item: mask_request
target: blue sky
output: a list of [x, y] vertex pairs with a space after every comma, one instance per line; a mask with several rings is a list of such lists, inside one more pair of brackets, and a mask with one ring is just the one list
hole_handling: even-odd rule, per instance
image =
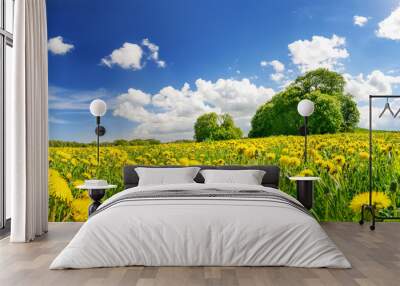
[[[122, 138], [130, 139], [147, 137], [169, 140], [192, 137], [193, 122], [198, 115], [208, 111], [229, 112], [241, 128], [248, 132], [251, 117], [259, 106], [301, 73], [321, 65], [343, 73], [348, 82], [347, 90], [355, 96], [362, 114], [360, 125], [365, 127], [365, 97], [370, 93], [395, 93], [400, 80], [399, 50], [400, 46], [400, 1], [305, 1], [231, 1], [193, 1], [187, 0], [157, 1], [49, 0], [47, 4], [49, 49], [50, 121], [50, 139], [94, 141], [94, 119], [87, 108], [93, 98], [103, 98], [110, 108], [102, 121], [108, 132], [103, 140]], [[394, 122], [384, 118], [376, 123], [376, 128], [395, 129]], [[393, 103], [396, 111], [400, 104]]]

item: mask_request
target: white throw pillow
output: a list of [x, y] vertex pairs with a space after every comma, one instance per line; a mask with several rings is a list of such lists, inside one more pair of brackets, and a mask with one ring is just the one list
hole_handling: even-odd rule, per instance
[[263, 178], [265, 174], [265, 171], [259, 170], [222, 170], [208, 169], [200, 171], [205, 180], [205, 184], [214, 183], [229, 183], [240, 184], [257, 185], [261, 185]]
[[195, 183], [194, 179], [198, 173], [200, 169], [199, 167], [170, 168], [154, 168], [142, 167], [138, 167], [134, 169], [138, 175], [139, 179], [138, 186], [155, 185], [176, 184]]

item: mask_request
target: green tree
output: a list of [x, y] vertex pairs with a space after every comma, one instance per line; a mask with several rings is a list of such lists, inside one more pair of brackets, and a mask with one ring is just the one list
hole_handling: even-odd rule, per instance
[[237, 139], [242, 137], [242, 132], [240, 128], [236, 127], [232, 118], [229, 114], [218, 115], [214, 112], [204, 114], [197, 118], [196, 122], [194, 126], [195, 135], [194, 136], [195, 140], [199, 142], [209, 140], [220, 140]]
[[351, 95], [344, 93], [345, 80], [340, 74], [321, 68], [307, 73], [299, 77], [283, 91], [277, 94], [269, 101], [264, 104], [258, 109], [251, 122], [252, 127], [249, 133], [249, 137], [260, 137], [274, 135], [293, 135], [298, 134], [298, 129], [303, 123], [303, 118], [297, 113], [297, 105], [299, 101], [306, 98], [312, 100], [315, 104], [315, 110], [313, 114], [309, 119], [309, 131], [314, 134], [333, 133], [341, 131], [353, 131], [357, 125], [359, 118], [359, 112], [355, 103]]
[[113, 141], [113, 145], [116, 146], [128, 146], [129, 144], [129, 142], [127, 140], [123, 139], [117, 139]]
[[194, 133], [194, 139], [199, 142], [207, 140], [212, 138], [213, 134], [215, 134], [219, 127], [218, 122], [218, 116], [216, 113], [212, 112], [213, 113], [208, 113], [204, 114], [197, 118], [197, 119], [194, 126], [195, 135]]
[[316, 90], [318, 90], [322, 93], [332, 95], [343, 94], [344, 90], [345, 81], [342, 75], [324, 68], [319, 68], [312, 71], [307, 72], [305, 75], [297, 77], [292, 85], [300, 88], [302, 94], [306, 94]]
[[353, 99], [353, 96], [349, 94], [345, 95], [340, 95], [341, 108], [341, 112], [343, 117], [343, 124], [341, 130], [341, 131], [345, 132], [354, 131], [356, 128], [360, 118], [360, 114], [357, 105]]
[[299, 133], [299, 128], [303, 123], [303, 118], [297, 113], [297, 105], [299, 101], [305, 98], [309, 99], [314, 102], [316, 108], [313, 114], [309, 119], [308, 125], [310, 133], [315, 134], [334, 133], [340, 131], [343, 124], [343, 118], [341, 112], [340, 102], [334, 97], [324, 94], [319, 91], [314, 91], [303, 97], [300, 90], [296, 87], [291, 87], [286, 90], [274, 96], [272, 100], [261, 106], [257, 111], [251, 122], [252, 127], [249, 133], [249, 137], [260, 137], [274, 135], [293, 135]]

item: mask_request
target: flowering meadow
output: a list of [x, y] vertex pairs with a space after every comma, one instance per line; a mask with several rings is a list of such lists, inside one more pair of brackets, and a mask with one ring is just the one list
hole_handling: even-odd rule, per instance
[[[49, 147], [49, 221], [85, 221], [87, 217], [87, 209], [90, 202], [87, 192], [76, 188], [86, 179], [101, 178], [119, 187], [106, 193], [106, 198], [123, 189], [122, 176], [122, 167], [129, 164], [158, 165], [277, 165], [281, 168], [280, 189], [294, 196], [296, 195], [296, 184], [289, 180], [288, 176], [300, 175], [307, 176], [318, 176], [322, 178], [315, 186], [314, 206], [312, 212], [320, 221], [358, 221], [361, 205], [368, 202], [368, 132], [309, 136], [308, 145], [309, 158], [307, 164], [303, 163], [304, 138], [300, 136], [277, 136], [264, 138], [194, 143], [167, 143], [147, 146], [101, 147], [100, 164], [97, 163], [96, 147]], [[400, 182], [400, 162], [399, 158], [400, 132], [376, 132], [374, 136], [374, 150], [373, 154], [374, 168], [373, 174], [374, 190], [374, 201], [382, 213], [393, 214], [400, 205], [400, 192], [397, 187]]]

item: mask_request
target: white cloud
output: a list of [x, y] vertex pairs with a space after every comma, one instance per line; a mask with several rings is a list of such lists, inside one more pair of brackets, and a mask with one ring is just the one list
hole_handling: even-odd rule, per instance
[[285, 70], [285, 67], [283, 63], [278, 60], [274, 60], [269, 63], [274, 69], [276, 71], [274, 72], [281, 73]]
[[353, 17], [353, 21], [354, 25], [356, 25], [360, 27], [362, 27], [367, 23], [369, 19], [367, 17], [363, 16], [356, 15]]
[[285, 71], [285, 67], [283, 63], [278, 60], [274, 60], [269, 63], [273, 68], [275, 72], [276, 73], [271, 74], [270, 77], [272, 80], [279, 83], [280, 82], [285, 78], [285, 76], [283, 72]]
[[377, 37], [385, 38], [393, 40], [400, 40], [400, 6], [394, 10], [390, 15], [378, 24], [378, 29], [376, 32]]
[[129, 88], [127, 93], [122, 94], [117, 97], [116, 106], [114, 110], [113, 115], [123, 117], [128, 119], [132, 121], [140, 122], [143, 120], [149, 120], [151, 115], [144, 107], [145, 106], [151, 103], [151, 95], [143, 92], [140, 90]]
[[143, 92], [140, 90], [129, 88], [127, 93], [119, 95], [119, 99], [124, 101], [128, 101], [136, 105], [144, 106], [145, 105], [150, 104], [151, 100], [151, 95]]
[[63, 39], [63, 37], [59, 36], [51, 38], [48, 41], [48, 50], [52, 53], [56, 55], [64, 55], [70, 51], [74, 48], [74, 45], [65, 43]]
[[162, 60], [161, 60], [157, 61], [157, 63], [158, 67], [163, 68], [167, 67], [166, 66], [166, 62]]
[[151, 59], [161, 68], [165, 68], [166, 66], [166, 62], [162, 60], [159, 59], [159, 46], [158, 46], [155, 44], [150, 42], [149, 39], [145, 38], [142, 42], [142, 45], [148, 48], [150, 52], [150, 59]]
[[[238, 80], [230, 79], [220, 79], [214, 82], [198, 79], [195, 83], [195, 87], [193, 90], [188, 83], [185, 83], [181, 89], [176, 89], [171, 86], [164, 87], [156, 94], [151, 96], [138, 90], [132, 89], [125, 94], [118, 96], [116, 105], [113, 114], [130, 120], [139, 123], [134, 132], [134, 136], [139, 137], [147, 138], [151, 137], [163, 140], [169, 140], [187, 138], [193, 138], [193, 126], [197, 117], [206, 112], [230, 113], [238, 125], [246, 131], [249, 129], [251, 117], [258, 106], [271, 98], [274, 92], [271, 88], [266, 88], [262, 86], [256, 86], [247, 79]], [[139, 97], [143, 99], [138, 100]]]
[[68, 124], [71, 122], [63, 119], [61, 119], [57, 118], [53, 116], [50, 116], [48, 120], [50, 122], [48, 123], [59, 124]]
[[[148, 55], [147, 60], [151, 60], [155, 62], [159, 68], [166, 68], [166, 61], [159, 59], [159, 46], [149, 41], [150, 40], [146, 38], [142, 40], [141, 44], [145, 49], [144, 51], [141, 46], [137, 44], [133, 43], [125, 42], [122, 47], [114, 50], [109, 56], [105, 57], [100, 62], [110, 68], [114, 65], [117, 65], [125, 69], [139, 70], [143, 68], [145, 64], [146, 58], [143, 59], [144, 55], [147, 54]], [[146, 48], [148, 50], [146, 53]]]
[[271, 80], [275, 81], [276, 82], [281, 82], [285, 77], [286, 76], [282, 73], [274, 73], [270, 75]]
[[377, 95], [388, 95], [392, 94], [393, 87], [398, 84], [400, 84], [400, 76], [395, 76], [385, 75], [381, 70], [375, 70], [365, 77], [362, 73], [356, 76], [354, 76], [347, 74], [343, 75], [346, 81], [345, 91], [351, 94], [355, 97], [357, 101], [364, 101], [368, 100], [368, 96], [372, 94]]
[[332, 38], [328, 38], [321, 36], [313, 36], [311, 40], [298, 40], [288, 45], [288, 46], [293, 63], [298, 66], [301, 72], [306, 72], [321, 67], [327, 68], [332, 70], [341, 65], [340, 60], [348, 57], [349, 55], [345, 47], [345, 38], [333, 34]]
[[139, 70], [143, 67], [141, 63], [143, 52], [142, 48], [136, 44], [125, 42], [121, 48], [115, 50], [108, 56], [102, 59], [101, 62], [108, 67], [112, 67], [113, 65], [117, 65], [125, 69]]
[[270, 75], [271, 80], [276, 81], [274, 82], [280, 83], [285, 77], [284, 73], [285, 69], [285, 65], [281, 62], [278, 60], [266, 61], [264, 60], [260, 62], [260, 65], [263, 67], [271, 66], [273, 68], [274, 72], [274, 73]]
[[276, 73], [282, 73], [285, 69], [285, 65], [281, 62], [278, 60], [273, 60], [269, 62], [264, 60], [260, 62], [260, 66], [264, 67], [271, 66], [273, 66], [272, 67]]
[[110, 97], [110, 94], [106, 90], [101, 88], [96, 90], [73, 90], [55, 86], [49, 86], [49, 109], [52, 110], [89, 110], [90, 103], [93, 99], [100, 98], [104, 99]]
[[[383, 109], [383, 105], [381, 106], [376, 106], [372, 108], [372, 128], [375, 130], [398, 130], [398, 118], [394, 119], [392, 115], [387, 111], [380, 119], [379, 116]], [[358, 108], [360, 112], [360, 118], [359, 127], [365, 128], [369, 128], [369, 108], [368, 104], [363, 106], [359, 106]], [[400, 105], [395, 102], [391, 102], [391, 107], [395, 114], [400, 107]]]

